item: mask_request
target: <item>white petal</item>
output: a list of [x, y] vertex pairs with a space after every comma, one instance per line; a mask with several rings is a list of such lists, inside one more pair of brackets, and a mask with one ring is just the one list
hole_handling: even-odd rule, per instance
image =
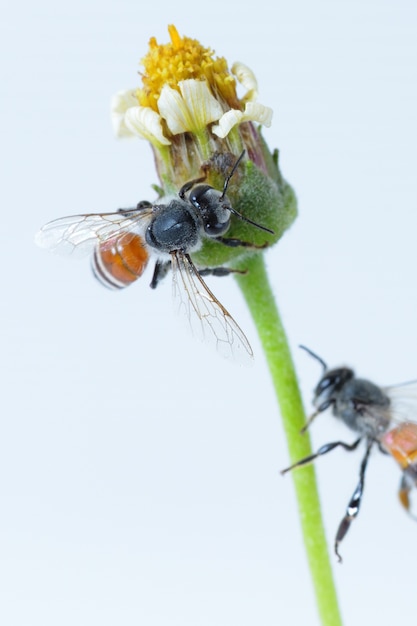
[[125, 126], [125, 113], [129, 108], [139, 105], [135, 94], [135, 90], [131, 89], [129, 90], [119, 91], [112, 97], [111, 104], [111, 116], [114, 133], [118, 137], [133, 137], [132, 132]]
[[243, 112], [235, 109], [231, 109], [223, 115], [220, 119], [218, 124], [212, 127], [212, 132], [221, 138], [226, 137], [232, 128], [243, 121]]
[[173, 135], [188, 131], [187, 109], [180, 93], [166, 84], [162, 88], [158, 103], [158, 109], [161, 115], [166, 121], [168, 127]]
[[272, 122], [273, 110], [269, 107], [263, 105], [259, 103], [252, 102], [248, 102], [245, 107], [244, 114], [244, 120], [249, 121], [254, 121], [264, 126], [269, 127]]
[[223, 108], [212, 94], [206, 81], [191, 79], [179, 81], [179, 87], [182, 95], [188, 107], [195, 124], [195, 128], [199, 130], [216, 121], [223, 115]]
[[239, 110], [232, 109], [225, 113], [220, 119], [218, 124], [212, 127], [212, 132], [222, 138], [226, 137], [232, 128], [236, 125], [246, 121], [253, 121], [265, 126], [269, 127], [271, 124], [273, 112], [271, 108], [265, 106], [258, 103], [248, 102], [243, 112]]
[[166, 121], [168, 127], [173, 135], [186, 132], [196, 132], [203, 129], [212, 122], [217, 120], [221, 117], [223, 110], [221, 106], [211, 93], [206, 82], [194, 79], [187, 79], [178, 83], [181, 93], [165, 84], [162, 89], [158, 102], [158, 108], [161, 115]]
[[161, 117], [149, 107], [135, 106], [128, 109], [125, 115], [124, 122], [130, 134], [146, 139], [152, 143], [156, 143], [164, 145], [169, 145], [171, 142], [164, 136], [161, 124]]
[[[256, 78], [252, 70], [242, 63], [237, 62], [232, 65], [231, 71], [236, 77], [239, 82], [251, 95], [251, 99], [256, 99], [258, 92], [258, 86]], [[243, 99], [247, 99], [248, 93]]]

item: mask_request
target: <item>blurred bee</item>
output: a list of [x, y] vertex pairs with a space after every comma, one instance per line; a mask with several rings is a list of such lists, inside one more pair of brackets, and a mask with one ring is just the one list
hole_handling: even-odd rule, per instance
[[185, 310], [193, 331], [201, 338], [213, 342], [223, 356], [244, 359], [253, 355], [251, 347], [243, 332], [226, 309], [209, 289], [202, 277], [208, 274], [223, 276], [235, 271], [229, 268], [197, 269], [189, 255], [201, 247], [204, 238], [208, 237], [228, 246], [258, 247], [243, 241], [224, 237], [230, 225], [232, 215], [268, 233], [273, 232], [238, 213], [232, 206], [226, 194], [229, 183], [244, 155], [242, 151], [225, 180], [222, 192], [203, 182], [206, 176], [189, 181], [183, 185], [176, 196], [154, 204], [143, 200], [135, 208], [123, 209], [110, 213], [77, 215], [61, 218], [48, 223], [38, 232], [35, 240], [38, 245], [60, 254], [76, 257], [91, 255], [94, 275], [105, 286], [114, 289], [125, 288], [137, 280], [143, 273], [151, 257], [157, 258], [150, 287], [155, 288], [168, 271], [172, 270], [174, 293], [178, 299], [179, 307]]
[[381, 452], [389, 454], [396, 460], [402, 471], [399, 493], [400, 502], [413, 517], [411, 510], [410, 492], [417, 486], [417, 423], [404, 419], [417, 410], [417, 381], [390, 387], [380, 387], [368, 380], [357, 378], [353, 370], [347, 367], [341, 367], [329, 370], [325, 362], [316, 354], [304, 346], [300, 346], [323, 366], [323, 374], [314, 391], [313, 404], [316, 410], [310, 417], [302, 430], [304, 432], [317, 415], [330, 408], [334, 416], [360, 436], [352, 443], [337, 441], [325, 444], [319, 448], [317, 452], [300, 460], [282, 471], [282, 474], [311, 462], [338, 447], [348, 451], [356, 450], [362, 440], [365, 445], [365, 453], [360, 466], [358, 483], [349, 502], [344, 516], [337, 530], [334, 547], [336, 554], [340, 562], [339, 545], [349, 529], [352, 522], [358, 515], [363, 495], [366, 469], [372, 448], [378, 448]]

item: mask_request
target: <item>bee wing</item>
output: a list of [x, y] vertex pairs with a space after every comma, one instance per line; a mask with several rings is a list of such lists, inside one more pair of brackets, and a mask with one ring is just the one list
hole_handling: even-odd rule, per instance
[[208, 343], [214, 344], [216, 348], [222, 356], [240, 361], [250, 363], [253, 356], [251, 347], [244, 333], [232, 317], [210, 290], [202, 278], [188, 255], [180, 251], [172, 252], [173, 291], [175, 301], [178, 305], [179, 312], [187, 317], [194, 335]]
[[406, 421], [417, 421], [417, 380], [413, 380], [405, 383], [381, 388], [390, 397], [390, 410], [392, 421], [396, 423], [400, 423]]
[[35, 243], [41, 247], [65, 256], [83, 257], [91, 253], [97, 244], [102, 243], [123, 232], [129, 231], [138, 232], [140, 228], [140, 222], [145, 218], [150, 216], [152, 212], [152, 206], [147, 206], [139, 209], [109, 213], [76, 215], [61, 218], [50, 222], [43, 226], [35, 238]]

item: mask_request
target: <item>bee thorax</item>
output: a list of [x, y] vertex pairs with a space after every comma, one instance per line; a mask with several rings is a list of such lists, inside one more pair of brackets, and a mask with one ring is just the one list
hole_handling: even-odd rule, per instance
[[346, 383], [338, 393], [333, 406], [333, 412], [335, 416], [339, 418], [351, 429], [364, 435], [376, 438], [388, 428], [390, 421], [389, 409], [390, 401], [387, 395], [383, 392], [381, 388], [369, 381], [355, 378]]
[[167, 205], [162, 205], [157, 208], [154, 218], [147, 228], [145, 236], [146, 242], [151, 246], [160, 252], [172, 252], [175, 250], [191, 251], [199, 242], [200, 237], [199, 232], [200, 228], [197, 219], [189, 208], [186, 202], [179, 200], [173, 200]]

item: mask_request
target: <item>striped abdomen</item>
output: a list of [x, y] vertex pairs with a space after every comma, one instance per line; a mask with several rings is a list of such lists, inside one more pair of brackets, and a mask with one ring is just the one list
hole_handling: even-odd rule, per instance
[[139, 278], [144, 271], [148, 262], [149, 255], [140, 236], [130, 233], [123, 233], [100, 244], [95, 249], [92, 261], [92, 267], [95, 277], [105, 286], [112, 289], [120, 289], [128, 286]]

